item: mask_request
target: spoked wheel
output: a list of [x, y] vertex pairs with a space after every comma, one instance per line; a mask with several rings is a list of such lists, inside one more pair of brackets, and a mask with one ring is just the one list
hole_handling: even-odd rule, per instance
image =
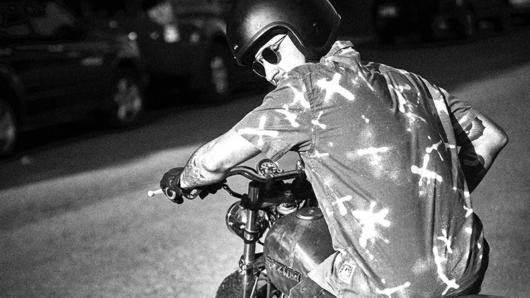
[[18, 129], [14, 112], [10, 105], [4, 100], [0, 99], [0, 157], [3, 157], [7, 156], [13, 152], [17, 138]]
[[108, 112], [109, 120], [111, 125], [119, 127], [125, 127], [134, 124], [140, 117], [144, 110], [144, 99], [138, 79], [132, 72], [121, 72], [116, 78], [110, 98], [110, 108]]

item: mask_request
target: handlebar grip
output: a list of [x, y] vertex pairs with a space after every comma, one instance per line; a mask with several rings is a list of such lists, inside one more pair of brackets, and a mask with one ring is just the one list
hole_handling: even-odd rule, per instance
[[148, 197], [153, 197], [157, 195], [163, 194], [163, 190], [161, 189], [156, 189], [158, 190], [151, 191], [151, 190], [147, 192]]

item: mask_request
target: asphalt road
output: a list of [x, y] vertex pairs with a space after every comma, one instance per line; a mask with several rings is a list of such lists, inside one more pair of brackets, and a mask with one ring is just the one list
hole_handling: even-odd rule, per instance
[[[147, 199], [146, 192], [155, 188], [162, 173], [168, 168], [183, 164], [198, 145], [224, 132], [253, 107], [260, 103], [261, 95], [241, 96], [228, 104], [217, 106], [182, 106], [151, 111], [142, 127], [126, 131], [104, 131], [77, 124], [46, 129], [25, 135], [27, 147], [11, 160], [0, 161], [0, 292], [3, 297], [211, 297], [224, 276], [235, 270], [242, 246], [238, 239], [227, 231], [224, 225], [224, 211], [234, 200], [222, 193], [203, 200], [188, 201], [181, 205], [174, 205], [162, 199]], [[428, 45], [406, 42], [391, 47], [368, 43], [359, 48], [364, 59], [381, 62], [414, 71], [456, 94], [467, 99], [504, 128], [510, 137], [510, 144], [501, 154], [483, 182], [473, 194], [474, 209], [482, 219], [491, 249], [490, 266], [483, 287], [483, 293], [515, 297], [528, 297], [530, 293], [530, 278], [529, 195], [530, 191], [528, 122], [530, 93], [530, 28], [518, 28], [508, 34], [500, 35], [489, 34], [472, 42], [448, 42]], [[230, 179], [237, 190], [245, 191], [243, 179]], [[282, 164], [291, 166], [292, 158], [287, 158]]]

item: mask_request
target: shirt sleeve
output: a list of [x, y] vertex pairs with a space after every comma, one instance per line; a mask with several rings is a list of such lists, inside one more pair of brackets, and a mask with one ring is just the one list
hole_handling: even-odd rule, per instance
[[280, 82], [276, 89], [266, 95], [262, 104], [249, 113], [238, 123], [231, 129], [243, 137], [256, 147], [269, 158], [276, 160], [278, 159], [290, 150], [303, 151], [309, 150], [311, 143], [311, 111], [304, 80], [299, 74], [292, 74]]
[[465, 129], [470, 126], [472, 121], [477, 117], [477, 113], [468, 102], [457, 97], [451, 94], [442, 88], [439, 88], [443, 95], [447, 103], [448, 108], [449, 108], [451, 123], [454, 129], [457, 140], [461, 138], [463, 132], [465, 134]]

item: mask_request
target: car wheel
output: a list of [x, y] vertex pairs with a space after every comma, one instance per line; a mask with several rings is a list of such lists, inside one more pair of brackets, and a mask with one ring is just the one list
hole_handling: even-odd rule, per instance
[[143, 113], [145, 104], [142, 89], [137, 75], [131, 71], [120, 71], [113, 84], [109, 101], [109, 108], [107, 114], [110, 125], [118, 127], [126, 127], [135, 124]]
[[4, 100], [0, 99], [0, 157], [4, 157], [7, 156], [13, 152], [17, 138], [18, 128], [15, 115], [13, 110], [9, 104]]
[[462, 38], [468, 39], [472, 39], [476, 37], [477, 31], [477, 23], [475, 15], [471, 10], [467, 9], [466, 9], [463, 14], [461, 22], [461, 29], [460, 31]]

